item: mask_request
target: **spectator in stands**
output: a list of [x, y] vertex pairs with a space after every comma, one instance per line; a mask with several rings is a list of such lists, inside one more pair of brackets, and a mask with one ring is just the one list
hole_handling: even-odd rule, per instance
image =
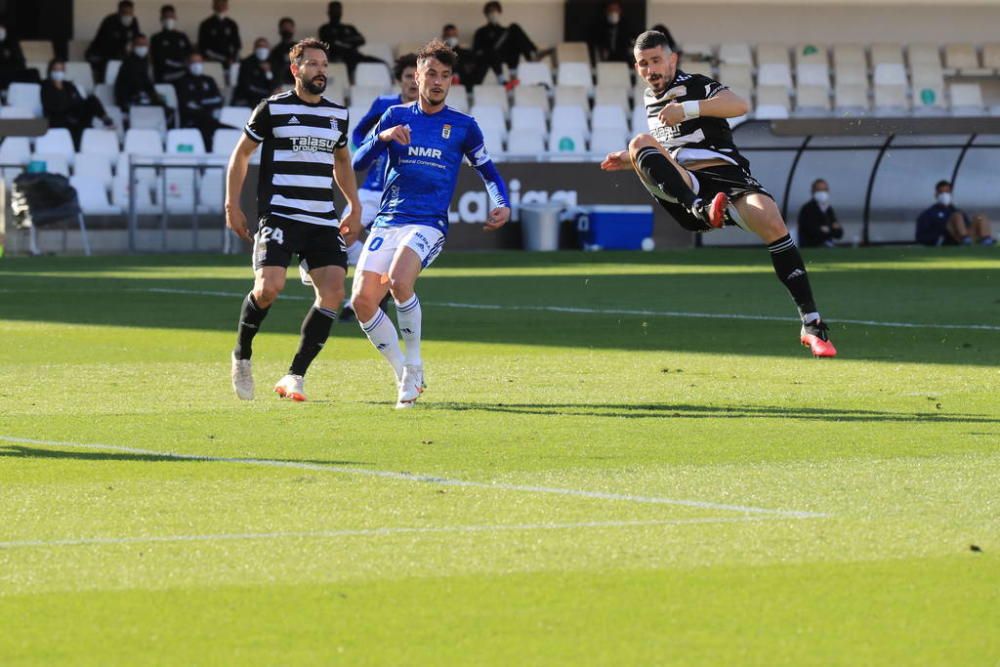
[[37, 71], [27, 69], [24, 54], [18, 41], [10, 35], [5, 22], [0, 19], [0, 89], [4, 89], [12, 82], [38, 82], [39, 77]]
[[68, 128], [78, 149], [83, 131], [93, 125], [94, 120], [98, 119], [102, 121], [105, 127], [113, 128], [113, 122], [100, 101], [93, 95], [84, 98], [74, 84], [66, 79], [65, 61], [55, 59], [48, 64], [47, 78], [41, 85], [41, 99], [44, 114], [51, 128]]
[[471, 90], [475, 82], [475, 78], [478, 68], [473, 51], [460, 45], [459, 31], [455, 24], [447, 24], [442, 28], [441, 40], [458, 55], [458, 62], [453, 73], [457, 81]]
[[149, 73], [149, 61], [148, 56], [149, 48], [147, 36], [140, 33], [133, 41], [132, 51], [123, 61], [114, 84], [114, 90], [116, 103], [123, 111], [134, 105], [147, 106], [165, 106], [165, 102], [157, 92]]
[[228, 8], [228, 0], [212, 0], [213, 15], [204, 20], [199, 26], [198, 41], [198, 49], [206, 61], [220, 63], [227, 71], [229, 66], [237, 61], [242, 45], [238, 25], [232, 19], [227, 16]]
[[816, 179], [812, 185], [812, 198], [801, 207], [798, 218], [799, 247], [835, 247], [835, 241], [841, 239], [843, 235], [843, 230], [839, 224], [833, 208], [829, 202], [829, 184], [823, 179]]
[[177, 93], [181, 127], [186, 128], [196, 128], [201, 132], [206, 150], [211, 151], [212, 145], [212, 137], [216, 129], [226, 127], [217, 120], [216, 115], [222, 108], [224, 101], [216, 82], [212, 77], [204, 74], [204, 59], [199, 53], [193, 53], [189, 56], [187, 74], [175, 84]]
[[118, 5], [118, 11], [105, 17], [100, 24], [97, 34], [85, 53], [85, 57], [92, 67], [95, 82], [104, 82], [107, 63], [111, 60], [124, 60], [128, 52], [128, 47], [140, 33], [138, 21], [134, 15], [134, 5], [132, 0], [121, 0]]
[[984, 245], [994, 245], [995, 241], [993, 237], [990, 222], [984, 213], [977, 214], [972, 219], [962, 210], [953, 205], [952, 185], [949, 181], [943, 180], [937, 183], [935, 189], [936, 203], [921, 213], [917, 220], [916, 229], [916, 242], [929, 246], [954, 245], [970, 245], [975, 242]]
[[151, 40], [151, 52], [155, 83], [174, 83], [185, 75], [187, 59], [193, 51], [192, 46], [187, 35], [177, 29], [177, 21], [175, 8], [171, 5], [163, 5], [160, 12], [160, 19], [162, 30], [153, 36]]
[[269, 60], [270, 51], [268, 39], [260, 37], [254, 41], [254, 53], [241, 61], [237, 84], [233, 94], [232, 104], [236, 106], [243, 106], [256, 107], [261, 100], [273, 94], [280, 86], [272, 70]]
[[632, 62], [632, 45], [637, 35], [640, 31], [622, 21], [622, 4], [617, 0], [607, 2], [602, 13], [591, 27], [590, 36], [588, 41], [592, 62]]
[[516, 72], [520, 59], [536, 60], [538, 56], [537, 48], [521, 27], [516, 22], [506, 27], [501, 26], [502, 7], [500, 3], [494, 0], [485, 4], [483, 11], [487, 19], [487, 24], [479, 28], [474, 34], [473, 49], [477, 65], [475, 84], [481, 83], [490, 69], [496, 74], [501, 83], [507, 83], [503, 74], [502, 66], [506, 64], [510, 72], [511, 80], [516, 79]]
[[294, 35], [296, 26], [294, 20], [287, 16], [279, 20], [278, 29], [280, 40], [271, 51], [269, 55], [270, 69], [280, 84], [293, 84], [294, 80], [290, 70], [290, 63], [289, 54], [290, 50], [295, 43]]
[[328, 3], [328, 14], [329, 22], [319, 28], [319, 39], [329, 45], [328, 57], [330, 62], [342, 62], [346, 64], [350, 76], [353, 80], [354, 70], [359, 62], [384, 62], [377, 58], [360, 53], [359, 48], [364, 45], [366, 40], [354, 26], [342, 22], [343, 10], [342, 2], [335, 1]]

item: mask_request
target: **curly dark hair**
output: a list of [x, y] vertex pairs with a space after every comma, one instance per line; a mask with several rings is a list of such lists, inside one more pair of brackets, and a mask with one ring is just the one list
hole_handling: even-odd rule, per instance
[[458, 61], [457, 53], [439, 39], [434, 39], [422, 47], [416, 55], [416, 61], [418, 62], [432, 58], [436, 59], [451, 68], [454, 68]]
[[415, 68], [417, 65], [417, 55], [413, 53], [409, 53], [400, 56], [394, 63], [393, 72], [396, 81], [402, 81], [403, 73], [407, 68]]
[[320, 49], [327, 53], [329, 52], [329, 45], [326, 43], [315, 38], [305, 38], [293, 45], [289, 52], [289, 60], [301, 66], [305, 49]]

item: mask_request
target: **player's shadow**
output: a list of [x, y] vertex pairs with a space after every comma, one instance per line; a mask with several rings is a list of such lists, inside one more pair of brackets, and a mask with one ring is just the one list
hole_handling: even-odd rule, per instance
[[[163, 454], [122, 452], [64, 450], [17, 445], [0, 444], [0, 458], [57, 459], [98, 462], [192, 463], [241, 463], [240, 457], [199, 458], [187, 458]], [[336, 466], [353, 466], [372, 465], [372, 462], [302, 459], [265, 459], [279, 463]], [[244, 459], [250, 464], [258, 459]]]
[[478, 411], [539, 416], [561, 416], [600, 417], [622, 419], [786, 419], [832, 422], [897, 422], [983, 424], [1000, 424], [1000, 419], [984, 415], [952, 414], [937, 412], [900, 412], [852, 409], [758, 406], [712, 406], [671, 403], [605, 404], [597, 403], [527, 404], [454, 402], [439, 403], [428, 402], [421, 405], [422, 409], [457, 411]]

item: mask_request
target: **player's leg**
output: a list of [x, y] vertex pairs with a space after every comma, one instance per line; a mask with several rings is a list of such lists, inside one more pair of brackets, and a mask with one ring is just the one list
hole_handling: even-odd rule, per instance
[[956, 243], [966, 245], [971, 244], [972, 240], [970, 234], [969, 226], [966, 223], [964, 215], [960, 212], [956, 210], [949, 218], [946, 224], [947, 231], [952, 240]]
[[789, 292], [798, 309], [803, 325], [800, 337], [802, 343], [809, 348], [815, 356], [836, 356], [836, 351], [829, 339], [828, 330], [817, 309], [802, 256], [792, 240], [782, 217], [773, 199], [762, 193], [753, 192], [735, 200], [734, 205], [743, 225], [762, 239], [768, 248], [776, 275]]
[[388, 362], [393, 369], [397, 383], [402, 377], [404, 360], [395, 326], [380, 305], [388, 293], [388, 271], [394, 254], [396, 233], [392, 230], [374, 230], [364, 247], [353, 279], [351, 303], [361, 327], [373, 345]]
[[[381, 198], [381, 192], [360, 188], [357, 193], [362, 207], [361, 224], [365, 231], [370, 229], [379, 210]], [[347, 248], [347, 256], [348, 266], [357, 266], [365, 242], [364, 238], [359, 238]], [[356, 317], [349, 296], [342, 305], [339, 319], [343, 322], [355, 321]], [[351, 210], [349, 204], [344, 216]]]
[[697, 196], [698, 187], [697, 178], [675, 161], [652, 135], [644, 133], [636, 136], [629, 142], [629, 155], [638, 174], [650, 191], [659, 190], [669, 198], [674, 200], [706, 224], [706, 228], [719, 228], [723, 226], [728, 199], [724, 193], [718, 193], [707, 205]]
[[992, 232], [991, 224], [987, 216], [983, 212], [973, 216], [972, 221], [972, 234], [975, 241], [980, 244], [989, 246], [996, 244]]

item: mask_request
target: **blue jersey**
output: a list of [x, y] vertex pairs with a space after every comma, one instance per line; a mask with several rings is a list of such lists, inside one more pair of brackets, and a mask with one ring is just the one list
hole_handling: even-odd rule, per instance
[[[400, 94], [379, 96], [372, 103], [371, 107], [355, 126], [352, 132], [352, 141], [355, 146], [361, 146], [369, 132], [378, 122], [388, 108], [402, 103], [402, 98]], [[365, 180], [360, 187], [364, 189], [380, 192], [384, 190], [386, 165], [386, 158], [383, 154], [368, 170]]]
[[[415, 103], [389, 107], [354, 156], [355, 169], [363, 169], [383, 154], [388, 154], [387, 176], [379, 212], [374, 220], [374, 227], [389, 227], [415, 224], [433, 227], [447, 234], [449, 206], [454, 192], [463, 157], [479, 172], [496, 207], [509, 207], [505, 184], [495, 168], [485, 146], [482, 132], [474, 118], [447, 106], [437, 113], [427, 114]], [[409, 126], [411, 141], [408, 145], [380, 141], [378, 134], [399, 125]]]

